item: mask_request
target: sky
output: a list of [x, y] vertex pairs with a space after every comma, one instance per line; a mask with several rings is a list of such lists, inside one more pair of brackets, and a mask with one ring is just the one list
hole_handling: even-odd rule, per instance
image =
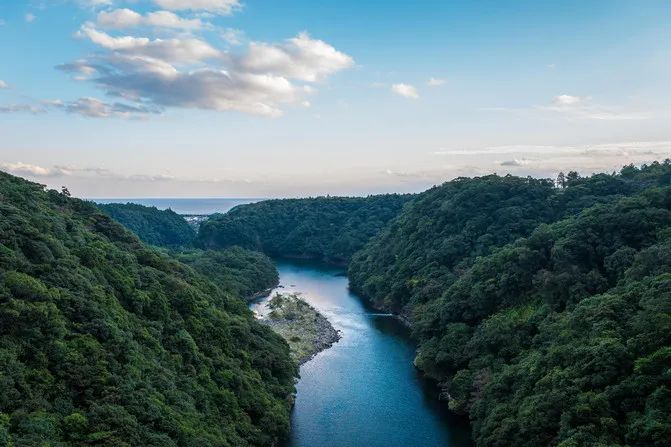
[[346, 0], [1, 0], [0, 5], [0, 169], [59, 189], [63, 185], [78, 197], [297, 197], [319, 195], [361, 195], [385, 192], [416, 192], [457, 177], [492, 174], [555, 177], [559, 171], [575, 170], [584, 175], [671, 157], [671, 0], [458, 1]]

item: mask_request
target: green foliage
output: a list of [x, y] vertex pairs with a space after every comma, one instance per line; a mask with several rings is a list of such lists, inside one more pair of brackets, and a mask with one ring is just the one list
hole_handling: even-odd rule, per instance
[[380, 195], [363, 198], [345, 197], [324, 197], [305, 199], [270, 200], [257, 203], [239, 206], [225, 214], [213, 216], [201, 225], [198, 236], [198, 244], [205, 248], [218, 248], [236, 246], [262, 251], [272, 256], [317, 259], [335, 263], [344, 263], [401, 210], [403, 206], [411, 197], [407, 195]]
[[642, 169], [627, 168], [628, 174], [614, 175], [599, 174], [582, 178], [573, 173], [566, 189], [555, 188], [552, 181], [540, 179], [491, 176], [470, 179], [460, 178], [424, 192], [363, 249], [353, 257], [348, 273], [352, 288], [377, 306], [400, 312], [410, 303], [411, 308], [436, 299], [480, 256], [487, 256], [494, 250], [529, 234], [540, 224], [553, 222], [599, 203], [606, 203], [638, 192], [650, 186], [671, 184], [671, 165], [655, 163]]
[[375, 304], [410, 315], [419, 345], [415, 365], [440, 381], [452, 410], [470, 415], [477, 446], [665, 446], [671, 436], [671, 162], [641, 167], [626, 167], [619, 175], [597, 175], [583, 179], [572, 172], [562, 189], [538, 180], [491, 176], [478, 179], [460, 179], [423, 193], [352, 259], [349, 269], [352, 286]]
[[[0, 446], [183, 446], [270, 446], [289, 432], [289, 395], [292, 391], [297, 368], [290, 358], [288, 345], [268, 328], [257, 323], [237, 293], [252, 285], [244, 282], [229, 284], [225, 278], [217, 278], [220, 288], [189, 267], [141, 243], [134, 235], [87, 203], [0, 172]], [[249, 274], [243, 264], [252, 257], [231, 251], [241, 275]], [[267, 271], [267, 265], [250, 266], [250, 272]]]
[[280, 280], [274, 264], [268, 257], [261, 253], [240, 248], [236, 246], [219, 250], [201, 250], [195, 249], [174, 253], [175, 258], [191, 267], [208, 278], [221, 289], [234, 295], [246, 298], [250, 298], [259, 293], [276, 286]]
[[98, 208], [133, 232], [143, 241], [151, 245], [166, 247], [185, 247], [191, 245], [196, 236], [194, 229], [186, 222], [184, 218], [170, 209], [160, 210], [155, 207], [148, 207], [133, 203], [121, 204], [97, 204]]

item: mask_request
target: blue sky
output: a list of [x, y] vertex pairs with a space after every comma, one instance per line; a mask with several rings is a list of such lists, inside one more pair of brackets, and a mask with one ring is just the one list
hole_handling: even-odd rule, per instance
[[67, 185], [76, 195], [88, 197], [135, 196], [301, 196], [319, 194], [362, 194], [386, 191], [416, 191], [457, 176], [512, 173], [519, 175], [554, 176], [560, 170], [576, 169], [584, 174], [671, 156], [671, 1], [410, 1], [112, 0], [25, 1], [0, 2], [0, 169], [54, 186]]

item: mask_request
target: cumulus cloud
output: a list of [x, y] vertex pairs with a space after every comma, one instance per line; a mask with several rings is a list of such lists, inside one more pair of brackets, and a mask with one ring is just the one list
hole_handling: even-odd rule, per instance
[[280, 44], [270, 44], [255, 42], [251, 43], [247, 53], [237, 61], [241, 67], [247, 71], [255, 73], [270, 73], [303, 81], [313, 82], [318, 81], [338, 71], [351, 67], [354, 62], [350, 56], [337, 50], [332, 46], [321, 40], [313, 39], [304, 32]]
[[0, 81], [0, 90], [3, 89], [7, 89], [9, 87], [7, 83], [5, 81], [1, 80]]
[[[80, 27], [79, 36], [90, 40], [105, 50], [90, 57], [56, 67], [79, 80], [90, 80], [109, 95], [138, 103], [144, 108], [149, 107], [154, 111], [170, 107], [195, 108], [217, 110], [232, 110], [263, 116], [280, 116], [284, 105], [306, 106], [310, 102], [305, 98], [316, 91], [310, 84], [353, 65], [353, 59], [321, 40], [313, 39], [305, 32], [278, 44], [253, 43], [244, 51], [232, 57], [204, 41], [190, 36], [170, 39], [154, 39], [131, 36], [114, 36], [98, 29], [91, 22]], [[95, 114], [106, 109], [90, 102], [84, 105]], [[103, 113], [106, 117], [117, 114]]]
[[144, 16], [128, 8], [111, 10], [98, 12], [96, 23], [101, 27], [111, 29], [122, 29], [144, 25], [148, 26], [189, 30], [196, 30], [201, 29], [206, 26], [199, 18], [187, 19], [181, 17], [170, 11], [157, 11], [148, 13]]
[[240, 0], [154, 0], [154, 3], [163, 8], [169, 10], [185, 10], [204, 11], [221, 15], [229, 15], [241, 8]]
[[221, 57], [222, 53], [204, 41], [193, 37], [165, 39], [150, 39], [146, 37], [123, 36], [115, 37], [97, 29], [91, 24], [84, 24], [77, 35], [87, 38], [103, 48], [116, 51], [128, 55], [154, 59], [170, 63], [183, 64], [190, 64], [213, 58]]
[[392, 92], [400, 96], [411, 99], [418, 99], [419, 95], [416, 88], [411, 85], [403, 83], [396, 83], [398, 84], [393, 84], [391, 88]]
[[432, 77], [427, 81], [427, 85], [430, 87], [438, 87], [444, 85], [447, 81], [444, 79], [440, 79]]

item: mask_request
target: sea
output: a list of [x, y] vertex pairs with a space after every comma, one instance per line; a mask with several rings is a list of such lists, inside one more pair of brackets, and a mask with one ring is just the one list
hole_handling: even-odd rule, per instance
[[89, 200], [100, 204], [119, 203], [132, 203], [151, 207], [155, 207], [161, 210], [170, 209], [179, 214], [184, 215], [208, 215], [216, 213], [225, 213], [236, 206], [246, 204], [258, 202], [264, 200], [264, 198], [98, 198]]

